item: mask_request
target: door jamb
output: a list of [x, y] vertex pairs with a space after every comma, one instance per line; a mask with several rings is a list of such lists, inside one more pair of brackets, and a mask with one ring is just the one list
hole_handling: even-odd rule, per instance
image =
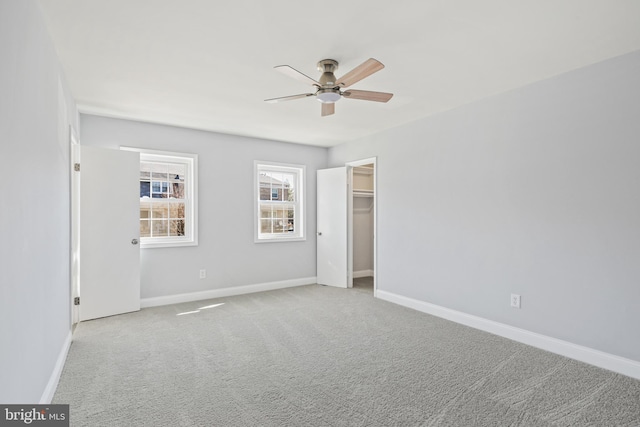
[[71, 177], [70, 181], [71, 189], [71, 199], [70, 260], [71, 315], [72, 335], [79, 321], [79, 305], [74, 305], [75, 298], [80, 296], [80, 191], [80, 173], [75, 171], [75, 164], [80, 164], [80, 147], [78, 134], [73, 126], [69, 126], [70, 162], [70, 171]]

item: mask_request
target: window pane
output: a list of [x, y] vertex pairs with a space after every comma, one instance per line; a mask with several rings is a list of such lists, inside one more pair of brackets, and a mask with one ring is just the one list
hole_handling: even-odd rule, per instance
[[281, 186], [282, 184], [283, 179], [283, 175], [282, 173], [272, 172], [267, 172], [271, 177], [272, 182], [272, 186]]
[[293, 182], [287, 187], [286, 188], [286, 193], [284, 197], [284, 200], [289, 201], [296, 201], [296, 191]]
[[294, 232], [295, 230], [295, 219], [294, 210], [295, 209], [291, 208], [287, 211], [287, 231], [290, 232]]
[[283, 233], [285, 230], [285, 224], [283, 220], [281, 219], [275, 219], [274, 221], [273, 232], [276, 233]]
[[152, 218], [155, 219], [167, 219], [168, 217], [168, 204], [166, 203], [156, 203], [158, 204], [153, 204], [153, 206], [151, 210], [152, 212]]
[[259, 175], [259, 200], [271, 200], [271, 195], [270, 191], [271, 187], [271, 179], [269, 175], [263, 171]]
[[185, 203], [170, 203], [169, 206], [169, 218], [174, 219], [184, 219], [185, 217]]
[[143, 180], [149, 180], [151, 175], [151, 163], [145, 162], [141, 162], [140, 169], [140, 178]]
[[166, 220], [152, 220], [152, 236], [156, 237], [163, 236], [167, 236], [168, 234], [168, 221]]
[[283, 175], [279, 173], [271, 173], [272, 180], [271, 187], [271, 200], [278, 201], [283, 201]]
[[172, 236], [184, 236], [184, 227], [185, 223], [183, 219], [179, 219], [181, 220], [170, 220], [169, 223], [169, 235]]
[[148, 203], [141, 203], [140, 208], [140, 219], [149, 219], [150, 217], [150, 207]]
[[168, 196], [168, 183], [165, 181], [152, 181], [151, 187], [152, 191], [152, 198], [167, 198]]
[[283, 174], [283, 200], [288, 201], [293, 201], [295, 200], [293, 196], [294, 194], [294, 184], [295, 182], [293, 174]]
[[261, 233], [272, 233], [272, 220], [266, 219], [262, 219], [260, 222], [261, 225], [260, 228]]
[[150, 221], [148, 220], [141, 220], [140, 223], [140, 236], [143, 237], [150, 237]]
[[171, 185], [170, 197], [180, 199], [184, 198], [184, 183], [172, 182]]
[[152, 178], [156, 179], [167, 180], [168, 166], [167, 164], [161, 163], [151, 163], [152, 177]]
[[149, 181], [140, 181], [140, 198], [146, 197], [150, 197], [150, 187], [151, 185]]
[[287, 207], [273, 207], [273, 233], [287, 233], [293, 230], [293, 208]]
[[186, 165], [182, 164], [168, 163], [168, 176], [170, 181], [184, 182], [184, 179], [186, 171]]
[[260, 217], [263, 218], [271, 218], [271, 214], [272, 210], [271, 207], [267, 206], [261, 206], [260, 209]]

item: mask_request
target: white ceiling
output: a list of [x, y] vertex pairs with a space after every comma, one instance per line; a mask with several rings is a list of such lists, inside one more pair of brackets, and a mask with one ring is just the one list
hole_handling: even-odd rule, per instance
[[[79, 111], [255, 137], [323, 146], [332, 146], [622, 54], [640, 49], [640, 2], [636, 0], [394, 0], [326, 0], [322, 1], [292, 0], [39, 0]], [[285, 63], [312, 77], [320, 77], [315, 67], [319, 59], [330, 58], [341, 62], [338, 77], [370, 57], [380, 60], [387, 68], [352, 86], [357, 89], [391, 92], [396, 95], [387, 104], [345, 99], [338, 102], [335, 116], [320, 117], [320, 103], [310, 98], [276, 104], [263, 103], [263, 99], [309, 92], [311, 88], [272, 69]]]

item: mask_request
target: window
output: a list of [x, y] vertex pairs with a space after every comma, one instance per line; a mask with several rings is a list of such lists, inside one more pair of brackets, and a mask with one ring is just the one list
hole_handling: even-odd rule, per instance
[[262, 162], [255, 161], [255, 242], [305, 240], [304, 201], [304, 186], [305, 166]]
[[197, 155], [122, 147], [125, 150], [136, 151], [140, 153], [140, 171], [139, 182], [140, 204], [140, 243], [143, 248], [197, 245], [197, 180]]

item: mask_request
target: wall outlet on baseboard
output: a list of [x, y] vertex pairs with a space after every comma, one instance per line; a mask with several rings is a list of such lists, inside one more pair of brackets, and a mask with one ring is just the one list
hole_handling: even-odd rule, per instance
[[199, 273], [200, 280], [201, 279], [205, 279], [206, 277], [206, 271], [205, 269], [201, 269]]
[[510, 298], [511, 303], [511, 307], [516, 308], [521, 308], [521, 296], [517, 294], [511, 294], [511, 300]]

